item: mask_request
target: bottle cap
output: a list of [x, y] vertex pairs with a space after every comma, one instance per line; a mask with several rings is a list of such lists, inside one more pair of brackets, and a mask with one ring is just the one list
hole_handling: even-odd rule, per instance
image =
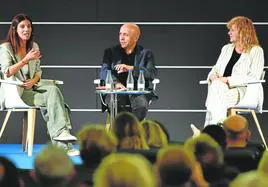
[[140, 69], [139, 71], [144, 73], [144, 69]]

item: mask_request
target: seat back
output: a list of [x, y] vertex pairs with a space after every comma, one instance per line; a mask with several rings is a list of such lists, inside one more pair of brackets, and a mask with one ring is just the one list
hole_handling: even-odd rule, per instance
[[257, 169], [258, 164], [260, 160], [260, 153], [258, 149], [256, 147], [255, 149], [249, 148], [230, 148], [232, 149], [227, 149], [224, 153], [224, 158], [225, 164], [236, 167], [242, 172], [253, 170]]
[[30, 108], [32, 107], [28, 105], [24, 103], [24, 102], [21, 98], [18, 90], [17, 85], [8, 84], [4, 84], [3, 86], [4, 90], [4, 96], [5, 100], [4, 107], [8, 109], [11, 108]]
[[156, 162], [157, 156], [159, 149], [155, 149], [143, 150], [125, 149], [118, 149], [117, 152], [120, 153], [138, 154], [144, 156], [147, 160], [153, 164]]
[[265, 82], [264, 78], [265, 74], [265, 71], [263, 71], [261, 76], [259, 82], [258, 81], [251, 83], [247, 84], [247, 87], [246, 92], [244, 96], [235, 107], [231, 107], [234, 108], [239, 108], [252, 109], [256, 111], [261, 113], [262, 112], [263, 102], [263, 95], [264, 95], [263, 91], [262, 82]]

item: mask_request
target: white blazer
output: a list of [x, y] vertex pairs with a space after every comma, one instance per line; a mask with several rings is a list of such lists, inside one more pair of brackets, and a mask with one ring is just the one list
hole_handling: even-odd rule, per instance
[[[263, 49], [259, 46], [255, 46], [247, 53], [242, 53], [239, 59], [235, 64], [234, 66], [230, 77], [228, 77], [229, 86], [232, 88], [238, 88], [242, 96], [243, 96], [246, 90], [246, 86], [245, 86], [247, 82], [256, 80], [260, 80], [264, 67], [264, 54]], [[232, 55], [234, 48], [234, 44], [228, 44], [222, 47], [221, 53], [215, 65], [209, 73], [207, 78], [208, 80], [210, 75], [216, 73], [221, 76], [223, 76], [226, 67]], [[263, 102], [263, 89], [261, 84], [258, 85], [260, 85], [256, 91], [259, 92], [259, 96], [258, 100]]]

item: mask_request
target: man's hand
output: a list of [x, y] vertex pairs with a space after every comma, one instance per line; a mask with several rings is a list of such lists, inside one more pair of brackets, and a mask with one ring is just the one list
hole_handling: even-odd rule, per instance
[[129, 70], [133, 70], [134, 68], [134, 67], [129, 65], [123, 64], [118, 64], [114, 66], [114, 68], [117, 72], [118, 73], [128, 72]]
[[119, 83], [116, 83], [115, 86], [116, 89], [126, 89], [126, 88], [123, 84]]

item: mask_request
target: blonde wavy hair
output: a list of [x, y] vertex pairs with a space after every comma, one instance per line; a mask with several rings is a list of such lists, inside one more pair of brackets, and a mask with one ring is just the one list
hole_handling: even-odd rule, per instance
[[153, 148], [157, 148], [166, 147], [168, 144], [167, 136], [166, 135], [162, 128], [161, 129], [160, 125], [155, 122], [151, 120], [143, 120], [141, 123], [141, 124], [145, 131], [145, 138], [149, 147]]
[[84, 165], [87, 167], [89, 167], [95, 164], [96, 166], [100, 163], [103, 158], [111, 153], [116, 151], [118, 143], [118, 141], [116, 137], [112, 132], [108, 132], [104, 127], [104, 125], [98, 124], [85, 124], [83, 128], [78, 132], [77, 136], [79, 141], [80, 155]]
[[159, 177], [160, 177], [160, 181], [163, 186], [168, 185], [175, 186], [184, 184], [189, 181], [191, 176], [193, 175], [196, 164], [196, 161], [194, 155], [192, 154], [181, 145], [170, 145], [168, 146], [160, 149], [157, 155], [157, 160], [155, 165], [156, 167], [156, 171]]
[[94, 183], [94, 187], [113, 187], [117, 186], [124, 187], [156, 187], [157, 185], [156, 177], [153, 171], [152, 165], [143, 156], [135, 154], [119, 153], [114, 153], [104, 158], [100, 165], [95, 172], [93, 178]]
[[259, 42], [257, 36], [255, 28], [252, 21], [248, 18], [243, 16], [238, 16], [233, 18], [227, 23], [227, 28], [229, 29], [234, 25], [237, 27], [238, 31], [239, 38], [238, 45], [242, 48], [243, 52], [249, 52], [253, 46], [259, 46]]

